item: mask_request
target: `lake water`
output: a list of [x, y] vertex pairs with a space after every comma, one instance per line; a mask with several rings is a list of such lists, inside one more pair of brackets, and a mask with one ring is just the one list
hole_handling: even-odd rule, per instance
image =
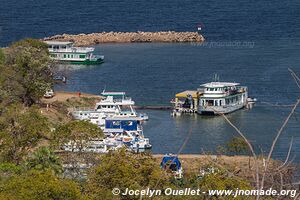
[[[277, 41], [270, 43], [255, 42], [251, 47], [228, 46], [224, 47], [210, 47], [205, 45], [187, 44], [105, 44], [96, 47], [98, 53], [105, 53], [106, 62], [99, 66], [66, 66], [66, 72], [69, 79], [67, 85], [58, 85], [56, 89], [60, 90], [79, 91], [99, 94], [103, 89], [115, 91], [124, 91], [135, 100], [137, 105], [169, 105], [170, 99], [174, 97], [175, 93], [188, 89], [196, 89], [200, 84], [211, 81], [214, 73], [219, 73], [221, 81], [232, 81], [239, 82], [249, 87], [249, 95], [258, 99], [256, 106], [251, 110], [241, 110], [227, 116], [251, 139], [256, 146], [258, 151], [265, 151], [270, 144], [277, 130], [288, 113], [289, 108], [283, 107], [275, 107], [270, 105], [282, 104], [287, 105], [294, 104], [300, 92], [286, 68], [293, 67], [294, 71], [299, 71], [300, 57], [296, 55], [299, 51], [299, 43], [289, 43], [282, 41]], [[215, 150], [217, 145], [223, 145], [235, 135], [234, 130], [220, 117], [210, 117], [195, 115], [186, 115], [176, 118], [170, 117], [170, 111], [152, 110], [145, 110], [151, 119], [144, 125], [145, 135], [150, 138], [153, 145], [153, 152], [158, 153], [176, 152], [191, 129], [191, 138], [182, 153], [198, 153]], [[291, 120], [288, 128], [280, 139], [275, 156], [281, 157], [285, 155], [290, 139], [294, 136], [294, 155], [298, 154], [300, 150], [299, 120], [297, 121], [298, 112]]]
[[[175, 93], [188, 89], [196, 89], [200, 84], [211, 81], [214, 73], [218, 73], [221, 81], [232, 81], [239, 82], [249, 87], [249, 94], [259, 100], [256, 106], [253, 110], [241, 110], [227, 116], [252, 140], [258, 152], [265, 151], [270, 144], [275, 133], [288, 113], [289, 108], [283, 107], [273, 107], [269, 104], [293, 104], [299, 95], [299, 90], [286, 69], [290, 67], [300, 74], [300, 11], [300, 2], [296, 0], [260, 2], [249, 0], [238, 2], [231, 0], [210, 2], [190, 0], [184, 1], [176, 0], [156, 1], [152, 0], [114, 1], [86, 0], [88, 1], [70, 0], [63, 1], [53, 0], [40, 1], [36, 0], [19, 1], [13, 0], [8, 1], [0, 0], [0, 46], [5, 46], [14, 41], [27, 37], [40, 38], [56, 34], [71, 33], [85, 33], [107, 31], [159, 31], [163, 30], [186, 31], [195, 31], [198, 23], [202, 24], [202, 32], [207, 41], [203, 45], [195, 44], [107, 44], [96, 46], [96, 52], [105, 54], [105, 63], [99, 66], [73, 66], [65, 71], [68, 77], [68, 84], [55, 86], [59, 90], [78, 91], [98, 94], [104, 89], [118, 91], [124, 91], [135, 100], [137, 105], [168, 105]], [[217, 145], [223, 145], [235, 134], [233, 129], [220, 117], [209, 117], [194, 115], [186, 115], [176, 118], [171, 117], [169, 111], [147, 110], [150, 120], [144, 125], [145, 135], [150, 138], [153, 145], [153, 152], [158, 153], [176, 152], [190, 130], [192, 131], [190, 140], [184, 149], [183, 153], [198, 153], [215, 150]], [[275, 157], [283, 158], [287, 150], [290, 139], [294, 137], [293, 156], [300, 155], [299, 109], [294, 116], [277, 144]], [[295, 159], [300, 162], [300, 156]]]

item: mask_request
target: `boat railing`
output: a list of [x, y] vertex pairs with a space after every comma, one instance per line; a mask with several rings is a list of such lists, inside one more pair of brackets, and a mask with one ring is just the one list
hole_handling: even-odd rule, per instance
[[238, 102], [234, 103], [231, 103], [233, 104], [219, 106], [209, 105], [203, 105], [199, 107], [208, 108], [217, 108], [221, 107], [226, 108], [231, 107], [235, 107], [235, 106], [243, 104], [242, 102]]
[[73, 47], [71, 48], [72, 52], [93, 52], [94, 50], [94, 48], [92, 47]]
[[91, 107], [71, 107], [73, 108], [69, 108], [67, 109], [71, 112], [79, 111], [77, 112], [82, 111], [95, 111], [95, 109]]
[[121, 99], [114, 99], [114, 102], [121, 102], [128, 101], [132, 101], [132, 98], [130, 97], [124, 97]]
[[62, 52], [69, 53], [67, 52], [77, 53], [75, 52], [84, 53], [93, 52], [94, 50], [94, 48], [92, 47], [71, 47], [69, 48], [49, 48], [49, 50], [48, 48], [49, 52]]

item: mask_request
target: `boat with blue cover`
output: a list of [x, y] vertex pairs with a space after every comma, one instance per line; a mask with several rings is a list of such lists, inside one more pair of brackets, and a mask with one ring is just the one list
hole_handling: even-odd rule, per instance
[[178, 156], [176, 156], [171, 154], [167, 154], [162, 158], [161, 165], [160, 163], [161, 168], [167, 171], [169, 171], [173, 174], [175, 178], [180, 179], [183, 177], [183, 171], [180, 160], [179, 160]]
[[114, 141], [120, 141], [124, 144], [130, 148], [134, 150], [145, 149], [150, 149], [153, 147], [150, 143], [149, 139], [144, 137], [143, 130], [141, 124], [137, 119], [133, 118], [111, 117], [112, 118], [107, 118], [105, 121], [105, 128], [103, 131], [107, 137], [107, 140]]

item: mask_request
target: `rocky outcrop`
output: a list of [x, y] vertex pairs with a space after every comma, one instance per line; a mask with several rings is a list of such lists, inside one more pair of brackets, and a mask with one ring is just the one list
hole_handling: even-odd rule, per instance
[[141, 43], [150, 42], [166, 42], [170, 43], [199, 42], [204, 42], [204, 37], [196, 32], [177, 32], [173, 31], [155, 32], [143, 32], [139, 31], [137, 32], [106, 32], [86, 34], [71, 35], [69, 34], [57, 35], [43, 39], [46, 40], [71, 41], [75, 43], [76, 46], [84, 46], [93, 45], [101, 43], [132, 43], [143, 42]]

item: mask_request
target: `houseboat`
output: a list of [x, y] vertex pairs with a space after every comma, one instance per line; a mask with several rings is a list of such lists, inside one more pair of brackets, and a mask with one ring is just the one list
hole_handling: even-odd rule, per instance
[[133, 117], [137, 119], [139, 121], [143, 121], [148, 120], [148, 116], [145, 114], [137, 113], [133, 106], [135, 105], [135, 103], [130, 97], [126, 97], [126, 93], [124, 92], [107, 92], [103, 91], [101, 94], [104, 98], [97, 103], [96, 104], [94, 109], [90, 109], [80, 108], [73, 111], [72, 114], [73, 118], [79, 120], [88, 120], [92, 123], [96, 124], [101, 127], [104, 127], [105, 123], [105, 119], [108, 117], [123, 117], [121, 118]]
[[94, 55], [93, 53], [95, 49], [92, 47], [74, 47], [74, 43], [73, 42], [53, 41], [46, 41], [44, 42], [48, 45], [48, 49], [50, 54], [50, 58], [57, 61], [61, 62], [65, 62], [73, 64], [85, 64], [90, 65], [99, 64], [103, 62], [104, 60], [104, 56], [102, 55]]
[[226, 82], [211, 82], [199, 86], [202, 86], [196, 90], [187, 90], [176, 94], [174, 99], [170, 100], [174, 107], [171, 116], [179, 116], [183, 113], [213, 114], [225, 114], [233, 112], [246, 106], [251, 109], [256, 100], [256, 99], [252, 100], [252, 99], [248, 97], [248, 90], [246, 86], [242, 86], [238, 83]]
[[248, 97], [248, 90], [246, 86], [242, 86], [238, 83], [224, 82], [212, 82], [201, 85], [197, 92], [202, 93], [199, 97], [198, 110], [196, 111], [200, 114], [225, 114], [233, 112], [246, 106]]
[[150, 143], [149, 139], [144, 137], [143, 130], [143, 129], [140, 122], [135, 118], [127, 117], [129, 118], [115, 117], [110, 117], [112, 118], [107, 118], [105, 122], [105, 129], [103, 130], [104, 134], [108, 137], [106, 139], [107, 143], [111, 142], [120, 141], [125, 145], [131, 149], [134, 150], [147, 149], [151, 149], [152, 145]]

